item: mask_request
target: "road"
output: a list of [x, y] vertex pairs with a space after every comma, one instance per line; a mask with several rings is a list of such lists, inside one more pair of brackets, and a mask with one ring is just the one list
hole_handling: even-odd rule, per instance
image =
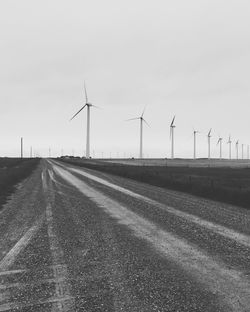
[[39, 166], [32, 175], [21, 184], [0, 213], [0, 311], [45, 312], [84, 311], [88, 312], [101, 311], [143, 311], [150, 312], [155, 311], [250, 312], [250, 212], [241, 208], [199, 198], [179, 192], [167, 190], [119, 177], [50, 160], [42, 160]]

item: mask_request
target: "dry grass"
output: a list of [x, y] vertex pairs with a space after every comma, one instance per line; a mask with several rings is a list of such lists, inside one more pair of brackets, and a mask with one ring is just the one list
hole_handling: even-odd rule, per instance
[[0, 209], [6, 201], [9, 195], [13, 193], [15, 190], [16, 185], [29, 176], [39, 163], [40, 159], [30, 159], [4, 158], [0, 158]]

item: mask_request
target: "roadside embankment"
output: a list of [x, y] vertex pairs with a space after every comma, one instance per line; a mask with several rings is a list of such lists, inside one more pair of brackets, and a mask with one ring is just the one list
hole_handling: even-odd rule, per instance
[[17, 185], [26, 178], [30, 175], [40, 162], [40, 159], [36, 158], [29, 159], [29, 158], [25, 159], [11, 158], [0, 158], [0, 210], [5, 203], [9, 195], [11, 195], [15, 190]]

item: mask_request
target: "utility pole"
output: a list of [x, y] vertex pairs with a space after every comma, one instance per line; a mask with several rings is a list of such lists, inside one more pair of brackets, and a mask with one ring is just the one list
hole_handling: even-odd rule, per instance
[[199, 131], [195, 130], [193, 131], [194, 137], [194, 150], [193, 159], [196, 159], [196, 136], [198, 132], [199, 134]]
[[231, 147], [232, 141], [231, 140], [231, 136], [229, 136], [228, 145], [229, 143], [229, 158], [231, 161]]
[[23, 137], [21, 137], [21, 158], [23, 158]]

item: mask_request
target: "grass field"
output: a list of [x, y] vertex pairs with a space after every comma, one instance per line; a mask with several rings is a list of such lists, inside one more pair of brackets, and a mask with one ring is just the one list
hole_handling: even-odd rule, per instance
[[16, 185], [29, 176], [39, 163], [40, 159], [30, 159], [10, 158], [0, 158], [0, 210], [6, 201], [9, 195], [13, 193], [15, 190]]
[[159, 166], [182, 167], [221, 167], [244, 168], [250, 168], [250, 160], [244, 159], [235, 160], [237, 159], [230, 160], [228, 159], [212, 159], [208, 160], [207, 158], [201, 158], [193, 160], [194, 159], [180, 159], [182, 158], [172, 159], [161, 158], [155, 159], [124, 159], [105, 159], [105, 162], [113, 163], [130, 165], [139, 166]]
[[213, 167], [199, 166], [195, 167], [189, 166], [174, 166], [150, 165], [146, 166], [138, 165], [129, 165], [106, 161], [75, 159], [68, 159], [63, 161], [76, 165], [109, 173], [147, 183], [153, 185], [175, 190], [181, 191], [220, 201], [238, 205], [246, 208], [250, 208], [250, 170], [247, 165], [243, 166], [237, 165], [230, 167], [225, 165], [220, 167], [218, 165]]

